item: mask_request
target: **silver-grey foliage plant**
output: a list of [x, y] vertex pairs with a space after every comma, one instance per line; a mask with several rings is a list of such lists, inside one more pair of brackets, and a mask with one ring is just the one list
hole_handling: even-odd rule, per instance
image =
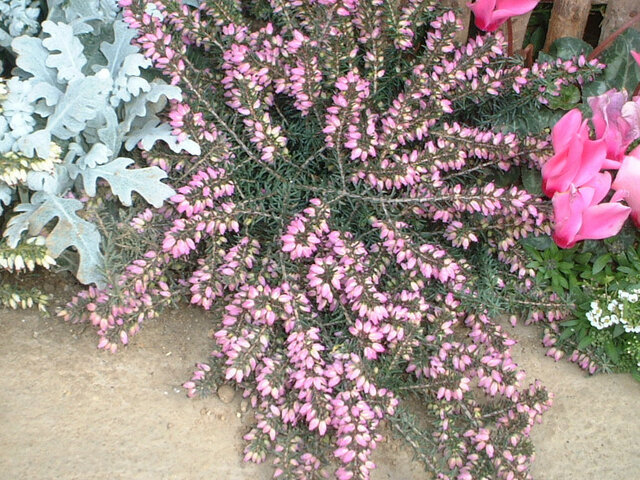
[[134, 160], [120, 155], [122, 149], [130, 151], [139, 145], [148, 151], [159, 140], [164, 141], [172, 151], [200, 155], [200, 147], [190, 139], [180, 141], [171, 133], [172, 128], [157, 116], [170, 100], [181, 100], [181, 89], [156, 78], [149, 80], [140, 74], [152, 65], [131, 42], [136, 33], [120, 18], [116, 2], [104, 0], [49, 1], [48, 15], [38, 36], [23, 35], [13, 39], [11, 43], [17, 66], [12, 73], [0, 114], [0, 155], [10, 152], [29, 158], [49, 159], [58, 144], [62, 149], [62, 156], [47, 169], [29, 170], [25, 181], [13, 185], [0, 180], [0, 212], [18, 198], [23, 202], [16, 205], [3, 233], [10, 246], [16, 246], [26, 232], [28, 236], [38, 235], [47, 224], [57, 219], [56, 226], [47, 233], [46, 245], [54, 258], [70, 247], [75, 247], [80, 258], [76, 277], [83, 283], [105, 283], [100, 271], [103, 259], [100, 248], [100, 234], [96, 226], [76, 214], [84, 205], [68, 193], [95, 196], [97, 179], [104, 179], [123, 205], [131, 206], [133, 191], [157, 208], [175, 192], [161, 181], [167, 175], [158, 167], [128, 169]]

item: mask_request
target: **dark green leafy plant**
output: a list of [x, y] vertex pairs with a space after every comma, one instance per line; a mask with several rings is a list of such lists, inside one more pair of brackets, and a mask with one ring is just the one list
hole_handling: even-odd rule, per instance
[[[604, 371], [629, 372], [638, 377], [638, 332], [625, 331], [623, 323], [615, 323], [608, 326], [592, 320], [595, 301], [602, 309], [621, 292], [633, 291], [640, 283], [640, 236], [633, 227], [627, 227], [618, 236], [601, 241], [586, 241], [570, 249], [559, 249], [548, 236], [526, 241], [526, 249], [531, 259], [527, 266], [537, 271], [536, 280], [538, 286], [551, 292], [564, 299], [570, 307], [567, 311], [571, 314], [546, 329], [544, 342], [549, 348], [548, 355], [559, 358], [566, 352], [572, 352], [571, 359], [580, 363], [583, 368], [594, 371], [598, 368]], [[640, 312], [634, 307], [625, 309], [628, 321], [634, 326]]]

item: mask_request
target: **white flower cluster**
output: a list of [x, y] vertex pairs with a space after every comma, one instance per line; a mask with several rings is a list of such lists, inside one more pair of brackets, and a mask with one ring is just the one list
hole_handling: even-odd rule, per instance
[[28, 181], [28, 176], [30, 171], [37, 172], [54, 173], [55, 163], [60, 163], [62, 151], [60, 146], [52, 142], [50, 148], [50, 153], [48, 158], [44, 159], [38, 157], [28, 158], [14, 152], [8, 152], [0, 155], [0, 180], [6, 183], [9, 187], [13, 187], [17, 185]]
[[634, 308], [630, 308], [632, 304], [637, 304], [640, 299], [640, 289], [635, 289], [630, 291], [618, 290], [617, 300], [607, 297], [606, 313], [602, 308], [599, 301], [595, 300], [590, 303], [591, 309], [586, 316], [592, 326], [600, 330], [610, 327], [617, 324], [621, 324], [626, 332], [631, 333], [640, 333], [640, 323]]
[[18, 271], [26, 269], [33, 271], [38, 264], [48, 270], [50, 266], [57, 264], [54, 258], [47, 252], [46, 248], [29, 248], [29, 246], [36, 247], [45, 247], [46, 239], [41, 236], [27, 238], [22, 249], [22, 254], [19, 247], [15, 249], [7, 248], [0, 248], [0, 267], [10, 271]]

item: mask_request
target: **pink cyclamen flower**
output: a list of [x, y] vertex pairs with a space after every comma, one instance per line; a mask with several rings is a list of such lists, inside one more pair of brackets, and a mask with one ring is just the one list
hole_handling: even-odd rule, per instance
[[625, 157], [613, 183], [613, 188], [616, 192], [616, 197], [623, 198], [631, 208], [631, 217], [636, 226], [640, 227], [640, 146], [630, 153], [630, 155]]
[[495, 31], [509, 18], [527, 13], [534, 9], [539, 0], [477, 0], [473, 3], [467, 3], [468, 7], [473, 11], [475, 19], [475, 23], [478, 28], [484, 31], [491, 32]]
[[557, 245], [563, 248], [571, 248], [577, 241], [589, 239], [597, 240], [607, 238], [615, 235], [619, 232], [630, 213], [631, 209], [615, 201], [621, 197], [614, 194], [614, 201], [600, 204], [611, 188], [611, 175], [607, 172], [596, 174], [586, 185], [578, 187], [571, 185], [568, 191], [555, 193], [552, 199], [555, 223], [553, 238]]
[[635, 51], [630, 51], [631, 54], [634, 59], [638, 64], [640, 67], [640, 53], [639, 53]]
[[625, 156], [626, 150], [633, 141], [640, 136], [640, 98], [636, 97], [637, 101], [628, 101], [627, 92], [619, 92], [613, 89], [599, 96], [589, 98], [588, 102], [593, 112], [592, 120], [596, 134], [596, 139], [603, 139], [606, 145], [607, 153], [603, 168], [618, 169]]
[[567, 192], [570, 186], [579, 187], [587, 183], [600, 171], [606, 160], [606, 146], [603, 139], [594, 141], [589, 139], [589, 130], [587, 120], [583, 120], [581, 112], [577, 109], [573, 109], [563, 116], [552, 129], [551, 139], [555, 154], [542, 168], [543, 190], [548, 197], [553, 197], [556, 192]]

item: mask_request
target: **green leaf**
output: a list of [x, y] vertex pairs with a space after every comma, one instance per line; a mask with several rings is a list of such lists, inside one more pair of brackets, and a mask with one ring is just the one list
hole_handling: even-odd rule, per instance
[[550, 55], [555, 58], [560, 58], [564, 60], [568, 60], [581, 55], [588, 56], [593, 50], [592, 46], [580, 39], [569, 37], [565, 37], [557, 40], [552, 44], [549, 50]]
[[605, 344], [605, 351], [610, 358], [613, 362], [614, 364], [618, 364], [620, 359], [619, 353], [616, 347], [613, 342], [610, 341]]
[[560, 275], [557, 275], [560, 286], [564, 289], [567, 290], [569, 289], [569, 285], [567, 280], [564, 276]]
[[551, 97], [549, 100], [549, 108], [555, 109], [568, 110], [574, 108], [581, 98], [581, 93], [579, 89], [574, 85], [568, 85], [561, 88], [560, 95]]
[[[543, 235], [541, 236], [530, 236], [525, 238], [521, 240], [522, 244], [526, 246], [534, 249], [540, 251], [544, 251], [551, 248], [554, 243], [550, 236]], [[539, 254], [537, 255], [534, 254], [537, 260], [542, 260], [542, 258]]]
[[595, 80], [587, 83], [583, 88], [583, 100], [590, 97], [597, 96], [601, 95], [610, 90], [610, 88], [607, 83], [603, 80]]
[[607, 253], [607, 254], [602, 255], [595, 260], [592, 269], [592, 274], [595, 275], [604, 269], [611, 260], [611, 255]]
[[615, 88], [619, 90], [625, 89], [629, 92], [633, 92], [635, 88], [640, 82], [640, 69], [630, 53], [632, 50], [636, 51], [640, 51], [640, 32], [633, 29], [628, 29], [617, 38], [610, 47], [605, 50], [600, 59], [607, 65], [603, 76], [608, 88], [608, 89]]
[[533, 194], [540, 195], [542, 194], [542, 178], [540, 170], [536, 169], [523, 168], [521, 172], [522, 181], [524, 186], [527, 191]]
[[590, 259], [591, 259], [592, 255], [593, 254], [589, 252], [585, 252], [583, 253], [578, 254], [574, 257], [576, 263], [583, 265], [587, 264]]
[[638, 273], [638, 271], [632, 268], [622, 266], [617, 268], [617, 272], [624, 273], [628, 275], [633, 275]]
[[577, 278], [573, 273], [569, 277], [569, 287], [570, 291], [580, 291], [582, 288], [582, 286]]
[[558, 338], [558, 341], [561, 342], [564, 340], [568, 339], [569, 337], [575, 333], [575, 330], [571, 328], [568, 328], [562, 332]]
[[590, 336], [586, 335], [588, 336], [583, 337], [578, 344], [577, 348], [578, 350], [582, 350], [588, 346], [592, 343], [594, 339]]
[[564, 327], [568, 327], [577, 325], [580, 321], [579, 319], [573, 319], [571, 320], [565, 321], [560, 323], [560, 325]]
[[619, 253], [615, 255], [615, 259], [617, 264], [620, 266], [629, 266], [629, 262], [625, 253], [623, 252], [624, 253]]
[[580, 273], [580, 278], [587, 280], [593, 279], [594, 276], [590, 270], [586, 270]]
[[616, 338], [623, 334], [625, 332], [622, 324], [616, 324], [613, 330], [613, 338]]
[[572, 262], [559, 262], [558, 265], [558, 269], [563, 273], [570, 273], [573, 269], [574, 263]]

